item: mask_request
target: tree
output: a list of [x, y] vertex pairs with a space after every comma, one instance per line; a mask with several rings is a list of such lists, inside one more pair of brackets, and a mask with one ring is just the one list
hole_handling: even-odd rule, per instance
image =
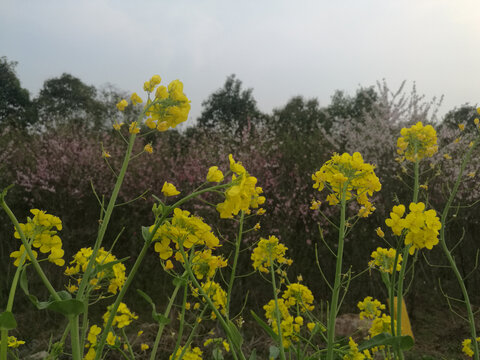
[[102, 116], [102, 104], [96, 99], [97, 91], [95, 87], [86, 85], [79, 79], [67, 73], [63, 73], [59, 78], [53, 78], [45, 81], [43, 87], [35, 101], [41, 123], [48, 127], [56, 127], [61, 125], [74, 123], [95, 128], [101, 127], [103, 121]]
[[369, 113], [374, 109], [374, 105], [378, 99], [378, 95], [373, 87], [369, 87], [367, 88], [362, 88], [358, 89], [354, 97], [345, 94], [343, 91], [337, 90], [331, 98], [331, 104], [326, 109], [329, 118], [326, 122], [326, 130], [329, 130], [334, 122], [338, 119], [348, 120], [361, 123], [365, 114]]
[[256, 102], [252, 95], [253, 89], [242, 90], [242, 82], [235, 78], [234, 73], [227, 78], [223, 87], [210, 95], [208, 99], [202, 103], [203, 109], [201, 115], [197, 120], [198, 126], [210, 129], [215, 129], [232, 133], [238, 134], [259, 120], [262, 116], [256, 105]]
[[471, 131], [475, 131], [476, 127], [474, 123], [474, 119], [480, 117], [476, 109], [476, 106], [465, 104], [448, 112], [444, 117], [441, 126], [445, 126], [451, 129], [458, 129], [458, 125], [461, 124], [465, 125], [465, 130], [469, 132]]
[[[111, 84], [108, 83], [99, 88], [98, 93], [96, 98], [99, 103], [100, 123], [97, 127], [105, 126], [111, 129], [111, 127], [115, 122], [136, 121], [142, 110], [145, 103], [137, 106], [132, 106], [131, 104], [122, 111], [121, 118], [119, 118], [119, 112], [115, 105], [122, 99], [129, 99], [131, 95], [127, 92], [119, 89]], [[154, 140], [155, 136], [152, 137]]]
[[15, 69], [18, 63], [16, 62], [9, 62], [6, 57], [0, 57], [0, 124], [5, 125], [7, 124], [15, 127], [19, 127], [23, 128], [30, 124], [34, 123], [37, 119], [36, 113], [31, 101], [28, 90], [22, 88], [19, 80], [16, 74]]
[[277, 133], [296, 134], [301, 136], [305, 134], [319, 129], [324, 126], [327, 117], [324, 111], [319, 106], [318, 100], [314, 98], [307, 100], [300, 96], [295, 96], [289, 100], [287, 104], [283, 108], [275, 109], [273, 111], [273, 116], [268, 120], [269, 127]]

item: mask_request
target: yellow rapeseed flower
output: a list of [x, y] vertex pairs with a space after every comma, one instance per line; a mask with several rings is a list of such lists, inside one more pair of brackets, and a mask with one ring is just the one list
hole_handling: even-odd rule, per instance
[[135, 93], [134, 92], [131, 96], [131, 101], [133, 106], [134, 105], [142, 103], [144, 101]]
[[313, 303], [314, 299], [312, 292], [305, 285], [298, 283], [290, 283], [287, 287], [282, 296], [283, 299], [285, 299], [285, 304], [289, 307], [294, 307], [299, 306], [301, 312], [310, 311], [314, 309]]
[[[14, 264], [14, 266], [18, 267], [20, 264], [20, 260], [22, 256], [26, 251], [26, 250], [23, 244], [21, 246], [20, 244], [20, 249], [17, 251], [13, 251], [9, 256], [15, 259]], [[35, 258], [37, 258], [37, 252], [33, 250], [32, 251], [33, 253]], [[31, 260], [28, 254], [26, 255], [26, 259], [30, 261]], [[25, 263], [25, 260], [23, 260], [22, 265]]]
[[459, 127], [460, 131], [464, 131], [465, 127], [465, 125], [463, 124], [458, 124], [458, 129]]
[[[31, 209], [30, 211], [34, 216], [32, 219], [27, 217], [27, 223], [20, 223], [19, 226], [27, 241], [31, 242], [32, 247], [39, 248], [40, 253], [45, 254], [49, 252], [48, 260], [62, 267], [64, 263], [63, 258], [62, 242], [56, 231], [62, 230], [62, 223], [59, 217], [48, 214], [44, 211], [37, 209]], [[14, 263], [15, 267], [19, 265], [22, 254], [26, 251], [22, 244], [20, 250], [13, 252], [9, 255], [17, 260]], [[20, 235], [15, 227], [14, 237], [20, 240]], [[32, 250], [36, 259], [38, 254]], [[27, 260], [31, 260], [27, 255]]]
[[324, 164], [319, 171], [315, 172], [312, 176], [314, 183], [313, 187], [321, 192], [326, 186], [331, 192], [326, 198], [330, 205], [335, 205], [339, 203], [344, 193], [345, 195], [345, 200], [355, 199], [362, 208], [358, 216], [366, 217], [375, 209], [369, 201], [368, 196], [372, 196], [374, 192], [378, 191], [382, 188], [380, 182], [374, 171], [374, 166], [364, 162], [360, 153], [356, 152], [352, 155], [345, 153], [341, 155], [335, 153], [331, 159]]
[[213, 166], [209, 168], [208, 173], [206, 179], [209, 182], [222, 182], [224, 178], [224, 176], [221, 170], [219, 170], [217, 166]]
[[227, 188], [224, 194], [225, 196], [225, 201], [221, 203], [217, 204], [216, 208], [219, 213], [221, 218], [232, 218], [242, 210], [248, 214], [252, 208], [257, 208], [265, 202], [265, 197], [260, 195], [264, 192], [262, 188], [256, 186], [257, 180], [255, 177], [249, 175], [241, 163], [234, 160], [232, 154], [229, 155], [230, 169], [234, 174], [232, 176], [231, 186]]
[[134, 134], [136, 134], [140, 132], [140, 128], [137, 126], [137, 122], [135, 121], [134, 121], [130, 124], [129, 129], [129, 133]]
[[107, 336], [107, 337], [106, 341], [108, 345], [113, 346], [115, 346], [116, 341], [117, 337], [113, 334], [114, 333], [110, 331]]
[[385, 310], [386, 306], [379, 301], [375, 299], [374, 299], [370, 296], [364, 298], [364, 300], [358, 303], [357, 306], [361, 311], [359, 317], [360, 315], [360, 319], [370, 319], [372, 320], [376, 318], [381, 316], [382, 311], [380, 310]]
[[21, 345], [25, 344], [25, 341], [21, 340], [19, 340], [14, 336], [8, 336], [7, 341], [7, 347], [13, 348], [17, 348]]
[[310, 209], [313, 210], [317, 210], [321, 205], [321, 201], [313, 199], [312, 198]]
[[[376, 250], [372, 252], [371, 257], [374, 259], [369, 262], [369, 267], [377, 267], [380, 271], [384, 272], [393, 273], [393, 263], [395, 259], [396, 250], [392, 248], [388, 249], [379, 247]], [[401, 269], [402, 255], [399, 253], [395, 270], [400, 271]]]
[[119, 131], [124, 124], [122, 121], [121, 123], [115, 122], [115, 124], [113, 124], [113, 128], [117, 131]]
[[124, 99], [123, 99], [118, 103], [116, 105], [117, 109], [121, 111], [124, 111], [127, 106], [128, 106], [128, 102]]
[[279, 264], [288, 264], [289, 260], [285, 257], [285, 253], [288, 248], [284, 245], [279, 243], [279, 239], [275, 236], [271, 236], [267, 239], [261, 238], [256, 247], [253, 251], [251, 257], [253, 264], [254, 269], [265, 273], [269, 273], [272, 262], [275, 262]]
[[173, 196], [180, 194], [180, 193], [173, 184], [166, 182], [165, 182], [163, 186], [161, 191], [166, 197]]
[[[134, 319], [138, 319], [138, 316], [134, 313], [132, 313], [125, 303], [121, 302], [119, 306], [116, 314], [112, 323], [112, 326], [116, 326], [120, 329], [124, 327], [129, 325]], [[106, 324], [110, 315], [110, 312], [113, 305], [107, 307], [107, 312], [103, 316], [104, 323]]]
[[149, 143], [150, 144], [146, 144], [144, 147], [144, 151], [150, 154], [154, 153], [153, 152], [153, 148], [151, 144]]
[[383, 231], [379, 226], [376, 230], [376, 233], [379, 237], [383, 238], [385, 235]]
[[424, 158], [433, 156], [438, 150], [437, 139], [437, 135], [435, 130], [431, 125], [423, 126], [422, 122], [419, 122], [409, 128], [401, 128], [401, 136], [397, 141], [397, 153], [405, 157], [409, 161], [414, 162]]
[[180, 354], [184, 353], [183, 354], [182, 359], [189, 360], [202, 360], [202, 352], [199, 347], [195, 347], [192, 349], [189, 345], [185, 352], [184, 351], [184, 347], [180, 346], [177, 350], [175, 354], [170, 355], [169, 360], [176, 360], [180, 359]]
[[95, 325], [92, 325], [89, 330], [87, 337], [87, 339], [90, 343], [91, 345], [95, 345], [97, 342], [97, 338], [99, 334], [100, 334], [102, 330], [99, 326]]

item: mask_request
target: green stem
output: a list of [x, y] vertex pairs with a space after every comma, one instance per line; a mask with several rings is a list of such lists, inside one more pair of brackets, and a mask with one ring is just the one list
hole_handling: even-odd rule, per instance
[[232, 271], [230, 276], [230, 280], [228, 286], [227, 297], [226, 310], [227, 318], [229, 318], [230, 314], [229, 312], [230, 308], [231, 296], [235, 279], [236, 270], [240, 249], [242, 238], [243, 231], [244, 215], [244, 211], [241, 211], [239, 227], [238, 234], [236, 239], [235, 248], [234, 259], [232, 267]]
[[126, 344], [128, 348], [128, 352], [131, 357], [132, 360], [136, 359], [135, 358], [135, 354], [134, 356], [133, 350], [126, 334], [125, 329], [126, 328], [122, 328], [121, 331], [122, 334]]
[[412, 202], [417, 203], [418, 199], [419, 187], [419, 160], [416, 160], [414, 166], [414, 187], [413, 191], [414, 191], [413, 195], [413, 199]]
[[278, 304], [278, 299], [276, 283], [275, 279], [275, 275], [272, 258], [271, 253], [269, 255], [270, 269], [272, 280], [272, 284], [274, 296], [275, 310], [275, 315], [277, 323], [277, 328], [279, 339], [279, 344], [280, 358], [281, 360], [285, 360], [286, 359], [285, 355], [283, 339], [283, 335], [281, 327], [281, 323], [280, 310]]
[[346, 197], [346, 185], [344, 185], [342, 190], [341, 201], [341, 208], [339, 232], [338, 251], [337, 249], [336, 266], [335, 279], [330, 307], [329, 316], [327, 327], [327, 360], [333, 360], [334, 353], [335, 329], [335, 323], [338, 310], [337, 307], [341, 283], [341, 277], [343, 253], [345, 232]]
[[[409, 250], [412, 245], [404, 246], [402, 257], [402, 265], [399, 276], [397, 287], [396, 321], [397, 321], [396, 331], [393, 335], [402, 336], [401, 328], [402, 330], [402, 311], [403, 289], [404, 280], [405, 276], [405, 272], [408, 264]], [[419, 161], [417, 158], [414, 164], [414, 179], [413, 196], [412, 203], [418, 203], [419, 185]], [[404, 357], [403, 352], [398, 346], [394, 347], [396, 354], [398, 358], [403, 359]], [[393, 299], [390, 299], [391, 306], [393, 305]], [[394, 307], [392, 306], [391, 311], [393, 312]], [[396, 261], [394, 265], [396, 267]]]
[[[409, 245], [404, 248], [402, 256], [403, 257], [402, 262], [402, 266], [400, 271], [398, 284], [397, 291], [397, 301], [396, 316], [397, 326], [395, 335], [400, 336], [402, 335], [402, 308], [403, 290], [403, 286], [406, 268], [408, 263], [409, 251], [411, 245]], [[395, 349], [399, 358], [402, 359], [404, 358], [403, 352], [399, 347]], [[392, 311], [393, 313], [393, 306]]]
[[[149, 247], [153, 241], [153, 238], [159, 227], [165, 220], [172, 210], [189, 200], [203, 193], [214, 190], [227, 187], [230, 184], [222, 184], [224, 185], [219, 185], [195, 192], [181, 199], [174, 204], [166, 209], [160, 219], [155, 225], [144, 245], [134, 264], [134, 265], [116, 299], [111, 311], [110, 316], [105, 326], [105, 330], [102, 334], [101, 338], [97, 345], [97, 350], [95, 360], [99, 360], [106, 342], [107, 330], [110, 329], [112, 323], [119, 306], [137, 271]], [[107, 215], [110, 209], [110, 202], [105, 216], [104, 223], [107, 219]], [[122, 172], [121, 170], [119, 177], [121, 176]]]
[[131, 134], [121, 169], [118, 175], [109, 203], [100, 227], [94, 247], [80, 284], [79, 287], [76, 298], [80, 300], [84, 300], [83, 297], [90, 280], [90, 275], [93, 270], [97, 254], [100, 248], [108, 226], [117, 198], [125, 176], [130, 160], [133, 147], [135, 140], [136, 134]]
[[[184, 290], [182, 306], [180, 318], [179, 330], [177, 335], [177, 339], [173, 353], [173, 354], [172, 358], [175, 359], [177, 351], [178, 351], [182, 339], [185, 320], [185, 313], [188, 290], [187, 284], [184, 284]], [[185, 348], [188, 346], [186, 343]], [[181, 357], [183, 354], [182, 352]]]
[[[109, 319], [108, 319], [101, 336], [100, 340], [97, 344], [95, 359], [96, 360], [100, 359], [103, 351], [108, 333], [111, 327], [119, 306], [124, 296], [137, 272], [139, 267], [143, 260], [152, 241], [145, 241], [144, 245], [141, 250], [126, 280], [117, 296], [116, 300], [111, 309]], [[154, 232], [150, 234], [153, 236]]]
[[[162, 322], [162, 323], [159, 324], [159, 327], [152, 350], [150, 358], [150, 360], [155, 360], [158, 349], [159, 343], [164, 329], [166, 324]], [[165, 318], [168, 318], [175, 299], [182, 284], [181, 282], [178, 282], [173, 292], [166, 309], [163, 315], [164, 315]]]
[[452, 270], [454, 273], [462, 292], [464, 299], [469, 323], [475, 360], [480, 360], [480, 354], [477, 340], [477, 335], [474, 315], [468, 293], [464, 281], [460, 272], [450, 251], [447, 246], [445, 238], [445, 232], [448, 213], [455, 197], [461, 182], [461, 180], [467, 164], [470, 160], [473, 151], [480, 141], [480, 136], [477, 136], [473, 144], [465, 156], [463, 160], [459, 174], [441, 216], [440, 243], [443, 250]]
[[189, 277], [197, 289], [198, 289], [199, 293], [205, 300], [216, 316], [227, 336], [228, 340], [231, 345], [232, 353], [235, 358], [237, 353], [239, 355], [241, 360], [246, 360], [245, 356], [242, 351], [240, 343], [236, 340], [232, 330], [229, 325], [230, 321], [224, 318], [211, 299], [208, 295], [203, 289], [198, 281], [195, 276], [190, 265], [189, 260], [182, 246], [180, 246], [179, 250], [184, 260], [184, 265]]
[[72, 350], [72, 358], [75, 360], [79, 360], [82, 358], [83, 350], [80, 345], [79, 339], [79, 335], [78, 316], [68, 316], [69, 323], [70, 329], [71, 342]]
[[[26, 254], [25, 252], [21, 255], [19, 265], [16, 270], [10, 289], [9, 295], [5, 312], [12, 312], [13, 308], [14, 299], [21, 271], [23, 268], [23, 264], [26, 258]], [[0, 355], [0, 360], [7, 360], [8, 336], [8, 329], [2, 329], [1, 332]]]

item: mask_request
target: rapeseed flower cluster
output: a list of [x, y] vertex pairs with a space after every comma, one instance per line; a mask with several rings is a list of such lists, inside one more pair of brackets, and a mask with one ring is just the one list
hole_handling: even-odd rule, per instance
[[[199, 347], [190, 348], [192, 347], [190, 346], [189, 345], [185, 352], [181, 358], [181, 359], [186, 360], [202, 360], [202, 352]], [[184, 347], [180, 346], [176, 352], [175, 357], [173, 357], [174, 354], [170, 355], [169, 360], [176, 360], [180, 359], [180, 355], [181, 355], [184, 349]]]
[[314, 183], [313, 187], [321, 191], [326, 187], [331, 192], [326, 199], [330, 205], [335, 205], [339, 203], [344, 191], [347, 201], [353, 198], [360, 204], [361, 208], [359, 212], [359, 216], [364, 217], [368, 216], [375, 209], [369, 201], [368, 196], [372, 196], [374, 192], [378, 191], [382, 188], [380, 182], [374, 171], [374, 166], [364, 162], [360, 153], [356, 152], [352, 155], [345, 153], [341, 155], [335, 153], [330, 160], [323, 165], [319, 171], [315, 172], [312, 176]]
[[352, 337], [350, 337], [349, 340], [349, 349], [348, 354], [344, 355], [343, 360], [356, 360], [373, 359], [372, 356], [368, 350], [364, 350], [363, 352], [360, 352], [358, 348], [358, 344], [354, 341]]
[[[252, 208], [257, 208], [265, 202], [265, 197], [260, 195], [263, 193], [263, 189], [256, 186], [257, 179], [249, 174], [240, 162], [236, 162], [233, 158], [232, 153], [229, 156], [230, 169], [233, 173], [232, 177], [231, 184], [224, 193], [225, 197], [225, 201], [221, 203], [217, 204], [216, 208], [219, 213], [221, 218], [232, 218], [241, 211], [243, 211], [248, 214], [250, 213]], [[215, 169], [210, 168], [209, 173], [207, 176], [207, 181], [217, 182], [224, 176]]]
[[[25, 341], [21, 340], [19, 340], [14, 336], [8, 336], [7, 341], [7, 347], [13, 348], [17, 348], [20, 346], [25, 344]], [[1, 344], [1, 339], [0, 342]]]
[[210, 279], [214, 276], [217, 269], [222, 268], [227, 266], [227, 261], [221, 256], [213, 256], [210, 249], [206, 249], [202, 251], [196, 251], [191, 259], [191, 263], [193, 271], [197, 278], [201, 280], [204, 278]]
[[[126, 279], [125, 273], [126, 269], [122, 263], [118, 262], [109, 267], [108, 265], [101, 271], [97, 272], [94, 278], [90, 279], [90, 283], [98, 291], [105, 283], [107, 286], [107, 291], [115, 295], [122, 287]], [[72, 266], [67, 267], [65, 271], [65, 275], [74, 277], [79, 274], [85, 272], [88, 263], [93, 253], [92, 247], [80, 249], [73, 257], [73, 259], [70, 263]], [[96, 266], [106, 265], [106, 264], [117, 261], [116, 256], [106, 251], [102, 247], [99, 250], [95, 259]], [[73, 292], [78, 289], [76, 285], [67, 287], [69, 291]], [[81, 283], [81, 276], [77, 278], [77, 282]]]
[[[300, 330], [300, 325], [295, 323], [295, 319], [289, 312], [288, 308], [283, 299], [278, 299], [278, 309], [280, 316], [280, 326], [282, 333], [283, 344], [284, 348], [289, 348], [292, 342], [298, 341], [298, 336], [295, 335], [294, 324], [296, 324], [298, 329], [297, 334]], [[271, 299], [268, 304], [264, 305], [263, 309], [265, 310], [265, 316], [271, 326], [273, 331], [278, 335], [278, 324], [277, 320], [276, 311], [275, 300]], [[303, 317], [302, 322], [303, 324]]]
[[293, 283], [288, 285], [282, 296], [283, 299], [285, 299], [285, 304], [289, 307], [298, 306], [301, 312], [310, 311], [314, 309], [313, 303], [314, 299], [312, 292], [306, 286], [299, 283]]
[[[386, 309], [386, 306], [379, 301], [369, 296], [362, 301], [357, 304], [357, 306], [361, 311], [359, 315], [360, 319], [367, 319], [372, 321], [369, 330], [369, 338], [372, 338], [382, 333], [386, 333], [391, 334], [391, 317], [381, 311]], [[372, 355], [374, 355], [381, 347], [376, 347], [371, 349], [371, 353], [364, 351], [361, 355], [365, 356], [361, 358], [359, 354], [355, 354], [358, 359], [372, 359]], [[355, 357], [344, 357], [344, 359], [355, 359]], [[349, 355], [354, 355], [351, 351]], [[395, 327], [396, 325], [396, 321], [394, 321]]]
[[[62, 230], [62, 224], [61, 219], [38, 209], [31, 209], [30, 211], [34, 216], [33, 218], [27, 217], [27, 223], [20, 223], [19, 226], [29, 244], [34, 247], [39, 249], [40, 253], [44, 254], [49, 253], [48, 258], [49, 261], [59, 266], [63, 266], [65, 262], [63, 258], [64, 254], [64, 250], [62, 248], [62, 242], [56, 231]], [[11, 253], [10, 256], [15, 259], [14, 264], [17, 268], [20, 264], [21, 257], [26, 250], [22, 243], [19, 250]], [[20, 234], [15, 228], [14, 236], [16, 239], [20, 239]], [[33, 251], [35, 258], [37, 258], [37, 252]], [[27, 254], [26, 259], [31, 260]]]
[[[159, 86], [161, 79], [159, 75], [154, 75], [150, 80], [144, 83], [144, 89], [147, 93], [148, 97], [145, 107], [145, 114], [146, 118], [145, 125], [151, 129], [156, 129], [163, 132], [170, 128], [174, 128], [179, 124], [187, 120], [190, 109], [190, 101], [183, 92], [183, 84], [178, 80], [171, 81], [168, 87], [163, 86]], [[132, 105], [143, 103], [143, 99], [139, 97], [136, 93], [132, 93], [131, 100]], [[128, 104], [127, 100], [123, 99], [116, 105], [119, 111], [124, 111]], [[137, 122], [132, 122], [129, 129], [129, 133], [137, 133], [140, 131]], [[115, 130], [120, 130], [122, 123], [116, 123], [114, 126]]]
[[203, 346], [206, 347], [212, 344], [213, 344], [218, 347], [223, 346], [223, 347], [228, 353], [230, 350], [230, 346], [228, 342], [222, 338], [210, 338], [212, 339], [208, 339], [204, 342]]
[[438, 151], [437, 136], [435, 129], [431, 125], [423, 126], [422, 122], [419, 122], [409, 128], [401, 128], [401, 134], [402, 136], [397, 139], [397, 153], [409, 161], [414, 162], [421, 160], [424, 158], [433, 156]]
[[292, 262], [292, 260], [285, 258], [285, 253], [288, 248], [284, 245], [279, 243], [279, 239], [274, 236], [269, 236], [269, 239], [261, 238], [253, 252], [251, 256], [251, 260], [253, 261], [253, 265], [254, 269], [265, 273], [269, 273], [270, 267], [273, 263], [290, 265]]
[[[96, 353], [96, 349], [98, 337], [101, 334], [102, 330], [100, 327], [95, 324], [91, 326], [87, 335], [87, 339], [88, 343], [84, 346], [89, 349], [87, 353], [83, 359], [86, 360], [94, 360]], [[111, 346], [115, 346], [118, 339], [111, 330], [107, 336], [106, 343]]]
[[[286, 349], [290, 346], [292, 342], [298, 341], [298, 336], [301, 332], [301, 328], [304, 324], [304, 318], [300, 314], [314, 309], [313, 303], [314, 299], [312, 292], [304, 285], [297, 283], [293, 283], [288, 285], [281, 297], [277, 301], [280, 318], [280, 325], [282, 333], [283, 345]], [[265, 316], [271, 326], [273, 331], [278, 334], [278, 326], [276, 313], [275, 300], [271, 299], [270, 302], [263, 307], [265, 311]], [[311, 332], [315, 326], [314, 322], [306, 324]]]
[[[462, 352], [469, 357], [473, 357], [474, 353], [473, 349], [472, 348], [472, 339], [464, 339], [462, 343]], [[480, 337], [477, 337], [475, 341], [480, 342]]]
[[[392, 274], [395, 260], [396, 250], [392, 248], [388, 249], [379, 247], [376, 250], [372, 252], [371, 256], [373, 259], [368, 264], [370, 268], [376, 267], [382, 272], [388, 273]], [[396, 265], [396, 271], [400, 271], [401, 269], [402, 255], [398, 253], [398, 257]]]
[[[209, 249], [213, 249], [220, 246], [218, 238], [213, 233], [211, 227], [207, 224], [199, 217], [193, 215], [188, 211], [175, 208], [173, 216], [171, 220], [167, 221], [158, 228], [153, 238], [155, 242], [154, 250], [159, 253], [160, 260], [167, 261], [168, 268], [173, 267], [170, 262], [175, 250], [175, 259], [180, 262], [184, 261], [182, 254], [178, 251], [181, 245], [185, 249], [189, 249], [193, 246], [205, 246]], [[209, 266], [216, 264], [220, 265], [223, 263], [217, 258], [209, 262]], [[149, 231], [153, 231], [154, 226], [152, 225]], [[205, 273], [211, 273], [210, 269]], [[204, 254], [203, 258], [209, 257]], [[199, 255], [198, 260], [202, 257]]]
[[[138, 317], [135, 313], [131, 312], [125, 303], [121, 302], [113, 319], [112, 326], [115, 326], [120, 329], [125, 327], [129, 325], [132, 321], [138, 319]], [[107, 307], [107, 312], [105, 312], [103, 316], [104, 324], [106, 324], [110, 316], [110, 312], [113, 306], [113, 305]]]
[[[381, 317], [376, 317], [373, 321], [369, 331], [370, 336], [373, 337], [382, 333], [391, 333], [391, 318], [389, 315], [383, 314], [382, 313]], [[396, 320], [395, 323], [396, 325]]]
[[[203, 291], [212, 301], [215, 307], [221, 314], [225, 315], [226, 311], [227, 293], [222, 288], [219, 284], [211, 280], [206, 281], [200, 284]], [[200, 294], [200, 290], [194, 288], [192, 292], [194, 297], [198, 297]], [[217, 318], [215, 314], [212, 310], [211, 317], [213, 319]], [[201, 299], [205, 302], [205, 298]]]
[[373, 297], [369, 296], [362, 301], [357, 304], [357, 306], [361, 311], [359, 315], [361, 320], [362, 319], [369, 319], [373, 320], [381, 315], [381, 310], [385, 310], [386, 308], [384, 304], [377, 300], [372, 298]]
[[439, 219], [436, 215], [436, 211], [432, 209], [425, 211], [425, 204], [421, 202], [417, 203], [410, 203], [409, 208], [410, 212], [403, 218], [405, 211], [405, 206], [403, 205], [394, 206], [389, 218], [385, 221], [387, 226], [391, 228], [393, 233], [399, 236], [405, 229], [405, 245], [411, 245], [408, 253], [413, 254], [415, 250], [425, 248], [430, 249], [439, 242], [438, 235], [442, 225], [441, 224]]

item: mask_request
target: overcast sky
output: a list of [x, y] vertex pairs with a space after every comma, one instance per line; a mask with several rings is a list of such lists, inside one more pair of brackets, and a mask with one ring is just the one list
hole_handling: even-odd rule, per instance
[[223, 85], [227, 76], [234, 72], [246, 88], [251, 88], [261, 110], [268, 113], [274, 108], [283, 106], [293, 95], [318, 98], [322, 106], [328, 105], [334, 90], [339, 89], [353, 95], [359, 86], [369, 86], [385, 78], [392, 91], [404, 80], [416, 83], [418, 92], [430, 97], [445, 95], [442, 112], [465, 103], [476, 104], [480, 102], [480, 0], [319, 0], [315, 1], [249, 0], [236, 1], [218, 0], [75, 0], [0, 0], [0, 55], [18, 63], [17, 74], [23, 86], [35, 97], [45, 80], [67, 72], [96, 87], [110, 83], [123, 90], [142, 94], [142, 83], [157, 73], [167, 82], [177, 78], [184, 82], [184, 90], [192, 102], [191, 120], [201, 113], [201, 102]]

